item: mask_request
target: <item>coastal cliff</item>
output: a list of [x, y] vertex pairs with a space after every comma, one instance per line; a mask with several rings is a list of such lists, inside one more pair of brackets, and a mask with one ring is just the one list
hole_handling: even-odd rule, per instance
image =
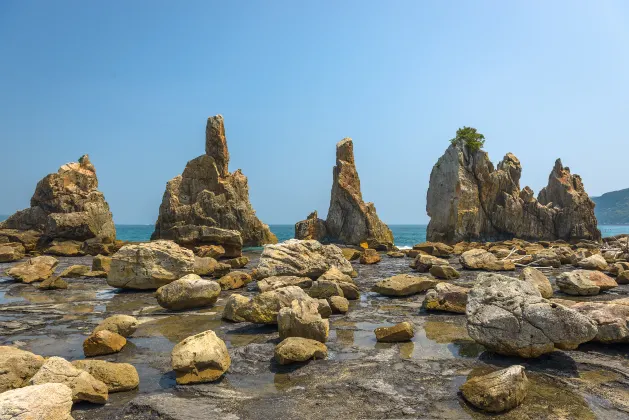
[[495, 169], [487, 154], [479, 148], [470, 147], [463, 141], [454, 141], [432, 169], [427, 196], [427, 212], [431, 219], [427, 229], [427, 240], [449, 243], [464, 241], [492, 241], [516, 238], [531, 240], [572, 240], [581, 239], [600, 240], [601, 236], [594, 213], [594, 204], [585, 191], [581, 178], [573, 174], [558, 159], [549, 177], [549, 182], [536, 199], [532, 190], [528, 186], [520, 190], [521, 165], [517, 157], [509, 152]]

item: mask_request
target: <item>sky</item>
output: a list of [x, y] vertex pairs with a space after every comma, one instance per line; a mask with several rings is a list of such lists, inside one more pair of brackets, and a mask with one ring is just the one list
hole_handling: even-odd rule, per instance
[[390, 224], [428, 223], [424, 204], [431, 169], [460, 126], [474, 126], [487, 137], [485, 148], [495, 163], [512, 151], [524, 165], [521, 183], [538, 191], [545, 185], [556, 157], [581, 176], [591, 196], [629, 187], [627, 176], [629, 95], [629, 1], [480, 1], [261, 1], [68, 1], [2, 0], [0, 10], [0, 215], [27, 207], [38, 180], [87, 152], [96, 167], [100, 185], [118, 224], [154, 224], [167, 180], [183, 172], [186, 162], [203, 153], [206, 117], [221, 113], [225, 120], [232, 172], [240, 167], [249, 180], [250, 199], [261, 220], [270, 224], [293, 224], [316, 209], [323, 218], [329, 205], [336, 142], [352, 136], [364, 200], [374, 202], [382, 220]]

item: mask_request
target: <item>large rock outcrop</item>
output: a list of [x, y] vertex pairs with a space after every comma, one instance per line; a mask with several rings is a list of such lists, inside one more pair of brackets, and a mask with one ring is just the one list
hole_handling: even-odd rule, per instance
[[427, 213], [431, 218], [427, 232], [427, 240], [449, 243], [464, 241], [488, 241], [518, 238], [533, 240], [581, 239], [600, 240], [601, 236], [594, 213], [594, 204], [588, 196], [578, 175], [574, 175], [557, 160], [549, 178], [548, 186], [544, 188], [536, 199], [532, 190], [528, 186], [521, 190], [519, 184], [522, 168], [518, 159], [509, 152], [495, 169], [487, 153], [481, 150], [474, 151], [460, 141], [450, 146], [432, 169], [427, 197]]
[[76, 162], [68, 163], [60, 167], [57, 172], [48, 175], [38, 182], [29, 208], [18, 211], [0, 224], [0, 242], [21, 242], [27, 251], [33, 250], [35, 245], [45, 250], [52, 244], [58, 246], [63, 243], [71, 243], [77, 252], [82, 249], [87, 253], [112, 253], [116, 233], [112, 215], [103, 194], [98, 190], [98, 182], [95, 169], [88, 156], [84, 155]]
[[298, 222], [295, 226], [295, 238], [300, 239], [306, 239], [325, 240], [330, 242], [357, 245], [367, 243], [369, 248], [380, 249], [390, 249], [393, 245], [393, 235], [388, 226], [379, 219], [374, 204], [364, 202], [362, 196], [359, 177], [356, 168], [354, 157], [352, 139], [346, 137], [336, 145], [336, 164], [333, 169], [333, 184], [331, 192], [330, 207], [325, 221], [318, 219], [316, 212], [312, 213], [306, 220]]
[[210, 244], [222, 245], [226, 250], [248, 246], [258, 246], [269, 243], [276, 243], [277, 239], [267, 226], [258, 219], [249, 201], [248, 185], [247, 178], [238, 170], [230, 174], [228, 170], [229, 156], [226, 140], [223, 117], [219, 115], [207, 119], [205, 149], [206, 153], [188, 162], [182, 174], [177, 176], [168, 182], [166, 187], [152, 239], [170, 239], [187, 246]]

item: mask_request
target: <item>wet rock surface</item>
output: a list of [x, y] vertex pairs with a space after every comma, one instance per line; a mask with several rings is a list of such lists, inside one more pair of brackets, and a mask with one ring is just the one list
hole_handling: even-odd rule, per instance
[[[223, 309], [230, 296], [239, 294], [246, 300], [258, 295], [254, 282], [237, 291], [222, 291], [213, 307], [173, 313], [159, 306], [152, 290], [125, 291], [108, 286], [103, 278], [68, 278], [69, 289], [44, 291], [4, 276], [0, 281], [0, 345], [11, 345], [44, 357], [59, 356], [71, 361], [84, 359], [82, 343], [103, 320], [113, 315], [132, 315], [139, 323], [120, 352], [93, 359], [134, 365], [141, 381], [137, 390], [112, 393], [104, 406], [75, 402], [71, 414], [76, 419], [104, 420], [119, 419], [199, 419], [303, 418], [305, 413], [312, 419], [347, 418], [430, 418], [463, 419], [491, 418], [467, 404], [457, 390], [472, 375], [485, 374], [517, 364], [524, 365], [530, 383], [528, 395], [521, 405], [504, 414], [506, 419], [560, 418], [609, 419], [626, 418], [629, 407], [626, 396], [629, 389], [629, 345], [588, 342], [573, 350], [561, 350], [533, 359], [499, 356], [473, 341], [468, 334], [465, 315], [422, 310], [426, 292], [402, 297], [386, 297], [372, 291], [377, 282], [398, 274], [411, 274], [410, 259], [385, 258], [377, 265], [352, 264], [359, 274], [354, 280], [361, 292], [359, 300], [349, 301], [349, 312], [330, 316], [326, 358], [283, 366], [275, 361], [275, 348], [280, 342], [277, 326], [222, 320]], [[202, 384], [177, 385], [171, 362], [172, 349], [184, 339], [211, 329], [225, 342], [231, 361], [228, 371], [218, 381]], [[568, 296], [557, 289], [556, 278], [572, 267], [543, 269], [554, 290], [554, 297], [570, 301], [590, 301], [605, 302], [629, 297], [629, 285], [622, 285], [594, 296]], [[405, 321], [412, 322], [415, 334], [411, 341], [399, 343], [377, 343], [374, 333], [375, 328], [392, 326]], [[447, 259], [462, 277], [447, 282], [462, 287], [473, 287], [479, 272], [463, 269], [455, 255]], [[91, 266], [91, 257], [60, 257], [56, 274], [73, 264]], [[259, 253], [246, 252], [251, 261], [246, 272], [258, 265]], [[0, 274], [14, 264], [1, 263]], [[518, 277], [523, 269], [518, 267], [510, 276]]]

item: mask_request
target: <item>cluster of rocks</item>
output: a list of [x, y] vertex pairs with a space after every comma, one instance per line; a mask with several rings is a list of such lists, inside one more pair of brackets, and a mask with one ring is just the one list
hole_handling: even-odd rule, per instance
[[38, 182], [29, 207], [14, 214], [0, 224], [0, 262], [16, 261], [24, 257], [26, 253], [41, 252], [53, 255], [62, 255], [67, 256], [109, 254], [115, 251], [115, 228], [109, 207], [103, 195], [98, 189], [98, 181], [94, 166], [85, 154], [76, 162], [68, 163], [60, 167], [57, 172], [48, 175]]
[[549, 177], [548, 185], [540, 191], [537, 200], [529, 186], [521, 190], [519, 184], [522, 168], [518, 159], [509, 152], [495, 169], [487, 154], [481, 150], [472, 150], [463, 142], [453, 142], [432, 169], [427, 196], [427, 212], [431, 219], [427, 231], [427, 240], [449, 243], [464, 241], [491, 241], [518, 238], [534, 240], [571, 240], [586, 239], [599, 241], [601, 236], [594, 213], [594, 204], [585, 191], [581, 178], [573, 174], [558, 159]]
[[311, 239], [351, 245], [358, 245], [379, 250], [385, 250], [393, 248], [393, 236], [391, 230], [379, 218], [373, 203], [364, 203], [362, 196], [360, 182], [356, 168], [353, 149], [353, 141], [349, 138], [345, 138], [336, 145], [336, 164], [333, 169], [333, 182], [330, 203], [326, 220], [319, 219], [316, 211], [310, 214], [306, 220], [298, 222], [295, 226], [295, 239]]

